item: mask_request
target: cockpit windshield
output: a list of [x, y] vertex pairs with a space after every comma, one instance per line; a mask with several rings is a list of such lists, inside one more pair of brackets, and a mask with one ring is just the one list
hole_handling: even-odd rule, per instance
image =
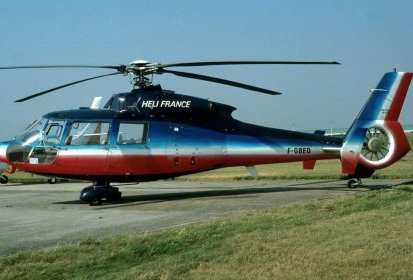
[[9, 144], [6, 152], [6, 156], [9, 162], [39, 164], [50, 164], [56, 159], [58, 152], [58, 148], [55, 146], [60, 145], [66, 123], [66, 120], [62, 120], [41, 118], [29, 126], [25, 131], [25, 132], [15, 138], [13, 142]]
[[33, 123], [26, 129], [24, 133], [16, 137], [15, 141], [19, 143], [23, 146], [52, 146], [57, 145], [60, 143], [66, 121], [62, 120], [49, 119], [41, 118]]
[[27, 127], [24, 133], [15, 137], [16, 142], [20, 142], [23, 146], [34, 145], [34, 143], [38, 143], [39, 142], [41, 138], [42, 132], [44, 126], [47, 121], [46, 119], [39, 119]]

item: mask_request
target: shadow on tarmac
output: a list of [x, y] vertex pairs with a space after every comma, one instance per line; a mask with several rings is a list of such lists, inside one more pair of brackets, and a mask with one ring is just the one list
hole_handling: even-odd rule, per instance
[[[310, 185], [316, 186], [320, 184], [339, 182], [343, 180], [333, 180], [327, 181], [320, 181], [289, 184], [284, 186], [264, 187], [236, 188], [217, 190], [207, 190], [180, 192], [150, 194], [123, 196], [121, 200], [116, 202], [105, 202], [100, 206], [95, 209], [105, 209], [107, 205], [111, 208], [127, 206], [137, 204], [141, 205], [144, 204], [158, 203], [172, 201], [176, 201], [195, 198], [222, 197], [241, 196], [268, 193], [299, 191], [324, 190], [354, 191], [354, 189], [348, 189], [345, 181], [334, 186], [328, 187], [307, 187]], [[364, 185], [360, 186], [364, 190], [376, 190], [386, 188], [391, 188], [403, 185], [413, 184], [413, 180], [391, 185], [386, 184]], [[70, 201], [56, 202], [53, 204], [86, 204], [79, 200], [75, 201]]]

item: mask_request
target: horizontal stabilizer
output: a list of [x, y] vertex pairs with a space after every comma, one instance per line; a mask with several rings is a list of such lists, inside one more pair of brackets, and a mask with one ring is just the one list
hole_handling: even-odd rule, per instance
[[335, 153], [339, 154], [341, 152], [341, 148], [337, 147], [326, 147], [321, 149], [324, 151], [330, 153]]

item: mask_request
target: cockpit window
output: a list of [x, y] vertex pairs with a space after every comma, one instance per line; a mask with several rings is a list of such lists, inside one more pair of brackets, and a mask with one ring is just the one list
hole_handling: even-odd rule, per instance
[[68, 137], [65, 140], [65, 145], [104, 145], [108, 144], [108, 137], [110, 122], [86, 122], [81, 121], [77, 122], [72, 122], [71, 127]]
[[24, 162], [32, 164], [51, 164], [56, 158], [59, 150], [54, 146], [60, 143], [63, 133], [66, 121], [62, 120], [46, 119], [40, 119], [29, 126], [23, 134], [16, 137], [14, 142], [10, 144], [6, 152], [6, 156], [10, 162]]
[[39, 119], [27, 127], [24, 133], [20, 135], [15, 138], [18, 142], [21, 142], [23, 146], [31, 145], [35, 143], [40, 141], [42, 136], [42, 131], [47, 121], [46, 119]]
[[45, 119], [42, 118], [35, 122], [30, 125], [22, 135], [16, 137], [15, 139], [19, 142], [24, 146], [29, 146], [27, 145], [36, 146], [53, 146], [59, 144], [62, 136], [66, 121], [63, 120]]
[[61, 120], [51, 120], [53, 121], [49, 121], [48, 125], [46, 126], [44, 135], [44, 139], [43, 141], [45, 145], [58, 145], [60, 142], [62, 134], [64, 129], [65, 121]]
[[40, 130], [42, 129], [44, 125], [47, 121], [47, 120], [42, 118], [34, 121], [27, 126], [24, 133], [36, 130]]

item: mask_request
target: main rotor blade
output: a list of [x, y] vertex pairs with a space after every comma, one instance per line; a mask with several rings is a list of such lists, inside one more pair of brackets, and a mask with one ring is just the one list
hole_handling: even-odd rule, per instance
[[51, 92], [67, 87], [73, 85], [87, 81], [104, 77], [109, 76], [122, 74], [118, 72], [114, 72], [116, 73], [113, 73], [102, 75], [97, 76], [69, 83], [47, 90], [31, 95], [15, 101], [16, 102], [23, 102], [31, 99], [45, 94]]
[[0, 70], [6, 70], [25, 69], [36, 69], [55, 68], [98, 68], [109, 69], [113, 69], [117, 70], [126, 67], [122, 65], [116, 66], [106, 66], [86, 65], [35, 65], [33, 66], [12, 66], [0, 67]]
[[193, 62], [183, 63], [165, 64], [160, 66], [161, 68], [174, 67], [184, 67], [203, 66], [207, 66], [230, 65], [267, 65], [278, 64], [297, 65], [295, 64], [302, 65], [320, 65], [329, 64], [336, 65], [341, 63], [334, 61], [330, 62], [320, 61], [206, 61], [204, 62]]
[[215, 83], [223, 84], [231, 86], [245, 89], [262, 93], [273, 95], [280, 95], [281, 93], [266, 89], [253, 86], [236, 82], [228, 80], [198, 74], [185, 72], [168, 70], [164, 70], [160, 73], [168, 73], [183, 77], [207, 81]]

